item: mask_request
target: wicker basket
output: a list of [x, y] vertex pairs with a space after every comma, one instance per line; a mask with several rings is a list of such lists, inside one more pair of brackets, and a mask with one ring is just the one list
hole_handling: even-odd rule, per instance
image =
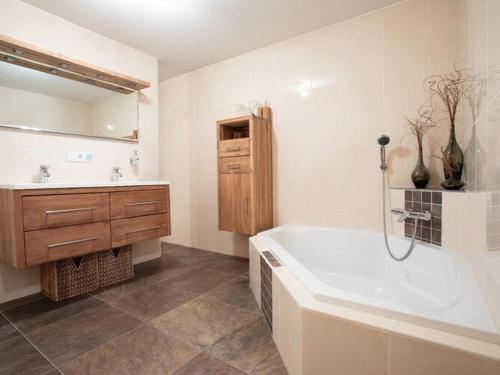
[[134, 277], [134, 271], [132, 261], [132, 245], [128, 245], [122, 247], [109, 250], [98, 253], [98, 261], [99, 265], [98, 269], [99, 279], [99, 286], [101, 287], [113, 284], [125, 280], [130, 279]]
[[88, 292], [96, 290], [99, 286], [98, 273], [98, 259], [97, 254], [91, 254], [78, 257], [65, 259], [43, 264], [41, 266], [41, 282], [42, 292], [54, 301], [59, 301]]

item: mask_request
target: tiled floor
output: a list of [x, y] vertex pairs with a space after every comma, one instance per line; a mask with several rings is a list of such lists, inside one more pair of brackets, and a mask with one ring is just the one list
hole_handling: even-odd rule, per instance
[[60, 303], [55, 303], [40, 295], [32, 296], [22, 300], [0, 305], [0, 374], [135, 374], [217, 375], [258, 374], [286, 374], [283, 364], [248, 285], [248, 260], [180, 246], [163, 244], [162, 258], [136, 266], [134, 280], [110, 287]]

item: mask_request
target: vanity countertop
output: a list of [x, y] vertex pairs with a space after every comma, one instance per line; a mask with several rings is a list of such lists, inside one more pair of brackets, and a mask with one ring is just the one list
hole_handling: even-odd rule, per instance
[[82, 188], [105, 187], [115, 187], [138, 186], [170, 185], [169, 181], [161, 181], [146, 180], [142, 181], [130, 181], [108, 182], [88, 182], [58, 183], [24, 183], [4, 184], [0, 184], [0, 189], [20, 190], [43, 189], [51, 189], [74, 188]]

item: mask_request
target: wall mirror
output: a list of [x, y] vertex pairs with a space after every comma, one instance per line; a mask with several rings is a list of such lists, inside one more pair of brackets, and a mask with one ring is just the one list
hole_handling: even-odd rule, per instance
[[0, 36], [0, 127], [25, 131], [34, 131], [102, 138], [133, 142], [138, 142], [138, 89], [148, 87], [149, 83], [107, 71], [79, 62], [75, 62], [61, 56]]

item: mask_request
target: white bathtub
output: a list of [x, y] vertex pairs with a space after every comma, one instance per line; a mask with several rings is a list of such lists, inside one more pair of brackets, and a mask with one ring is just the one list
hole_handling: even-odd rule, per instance
[[[480, 288], [466, 260], [459, 253], [442, 250], [437, 247], [418, 244], [409, 258], [402, 262], [393, 261], [386, 251], [382, 234], [370, 232], [287, 225], [257, 234], [259, 239], [305, 286], [318, 299], [381, 314], [415, 323], [492, 342], [498, 343], [498, 333]], [[399, 255], [407, 249], [409, 241], [405, 239], [391, 236], [389, 242]]]

